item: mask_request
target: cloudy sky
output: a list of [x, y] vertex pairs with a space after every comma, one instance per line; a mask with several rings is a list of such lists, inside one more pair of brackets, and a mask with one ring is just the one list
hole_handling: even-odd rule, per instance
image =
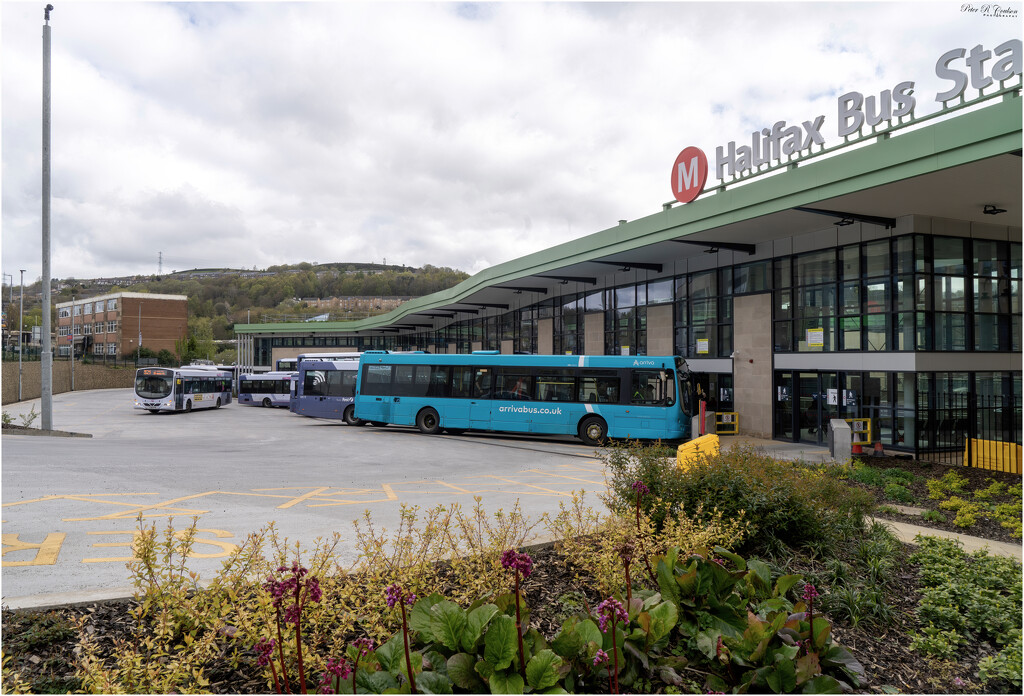
[[[668, 177], [678, 151], [694, 144], [713, 156], [715, 148], [783, 119], [792, 125], [824, 114], [826, 141], [836, 143], [837, 97], [852, 90], [875, 96], [905, 80], [915, 81], [918, 116], [935, 111], [934, 95], [949, 85], [935, 76], [935, 62], [947, 49], [996, 46], [1021, 34], [1021, 3], [1003, 3], [1017, 18], [987, 16], [958, 2], [460, 3], [390, 2], [92, 3], [52, 0], [52, 277], [155, 274], [160, 251], [165, 271], [211, 266], [262, 267], [283, 263], [340, 261], [449, 266], [471, 272], [656, 212], [672, 197]], [[0, 3], [2, 106], [2, 271], [34, 280], [41, 274], [41, 125], [43, 0]]]

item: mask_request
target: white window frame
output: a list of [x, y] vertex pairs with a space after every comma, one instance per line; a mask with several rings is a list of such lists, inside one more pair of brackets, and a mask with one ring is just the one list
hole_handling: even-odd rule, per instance
[[103, 355], [105, 351], [105, 343], [94, 343], [94, 355]]
[[71, 311], [70, 307], [61, 307], [58, 311], [58, 318], [67, 318], [71, 316]]
[[73, 313], [72, 311], [73, 316], [80, 316], [82, 312], [82, 305], [74, 305], [73, 308]]
[[117, 333], [117, 321], [107, 321], [107, 333]]
[[111, 299], [107, 301], [107, 311], [112, 311], [117, 309], [117, 300], [115, 299]]
[[107, 343], [107, 355], [117, 355], [116, 351], [117, 345], [116, 343]]

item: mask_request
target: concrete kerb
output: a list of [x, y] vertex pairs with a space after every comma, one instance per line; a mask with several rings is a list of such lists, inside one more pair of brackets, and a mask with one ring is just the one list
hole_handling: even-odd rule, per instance
[[5, 435], [39, 436], [54, 437], [66, 437], [89, 438], [94, 436], [90, 433], [79, 433], [55, 430], [43, 430], [39, 428], [32, 428], [14, 425], [3, 425], [1, 433]]

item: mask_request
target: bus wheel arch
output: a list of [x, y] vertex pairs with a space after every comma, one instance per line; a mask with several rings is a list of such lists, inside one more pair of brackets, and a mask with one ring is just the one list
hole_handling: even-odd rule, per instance
[[366, 422], [354, 416], [354, 405], [350, 404], [345, 409], [343, 413], [343, 420], [347, 426], [363, 426]]
[[581, 419], [578, 430], [578, 436], [585, 444], [593, 446], [603, 445], [607, 440], [607, 425], [602, 417], [591, 415]]
[[432, 435], [440, 433], [442, 429], [440, 423], [440, 417], [436, 410], [431, 407], [427, 407], [419, 411], [416, 418], [416, 425], [422, 433]]

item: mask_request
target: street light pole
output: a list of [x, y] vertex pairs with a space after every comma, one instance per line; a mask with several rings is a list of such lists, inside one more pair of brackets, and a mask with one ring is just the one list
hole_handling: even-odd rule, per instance
[[74, 377], [75, 369], [75, 336], [74, 332], [75, 324], [75, 296], [72, 292], [71, 321], [71, 333], [70, 337], [71, 345], [70, 353], [71, 367], [71, 391], [75, 391], [75, 381]]
[[51, 201], [51, 29], [49, 25], [50, 13], [54, 6], [47, 4], [44, 13], [45, 23], [43, 27], [43, 83], [42, 106], [42, 262], [42, 340], [40, 360], [41, 384], [41, 430], [52, 431], [52, 358], [51, 323], [50, 256], [51, 236], [50, 223]]
[[141, 311], [142, 303], [140, 299], [138, 310], [138, 338], [137, 357], [137, 361], [136, 366], [138, 367], [141, 356], [142, 331], [141, 328]]
[[19, 366], [18, 399], [19, 403], [22, 399], [22, 373], [23, 339], [23, 324], [24, 276], [25, 269], [20, 269], [21, 279], [20, 305], [19, 314]]

